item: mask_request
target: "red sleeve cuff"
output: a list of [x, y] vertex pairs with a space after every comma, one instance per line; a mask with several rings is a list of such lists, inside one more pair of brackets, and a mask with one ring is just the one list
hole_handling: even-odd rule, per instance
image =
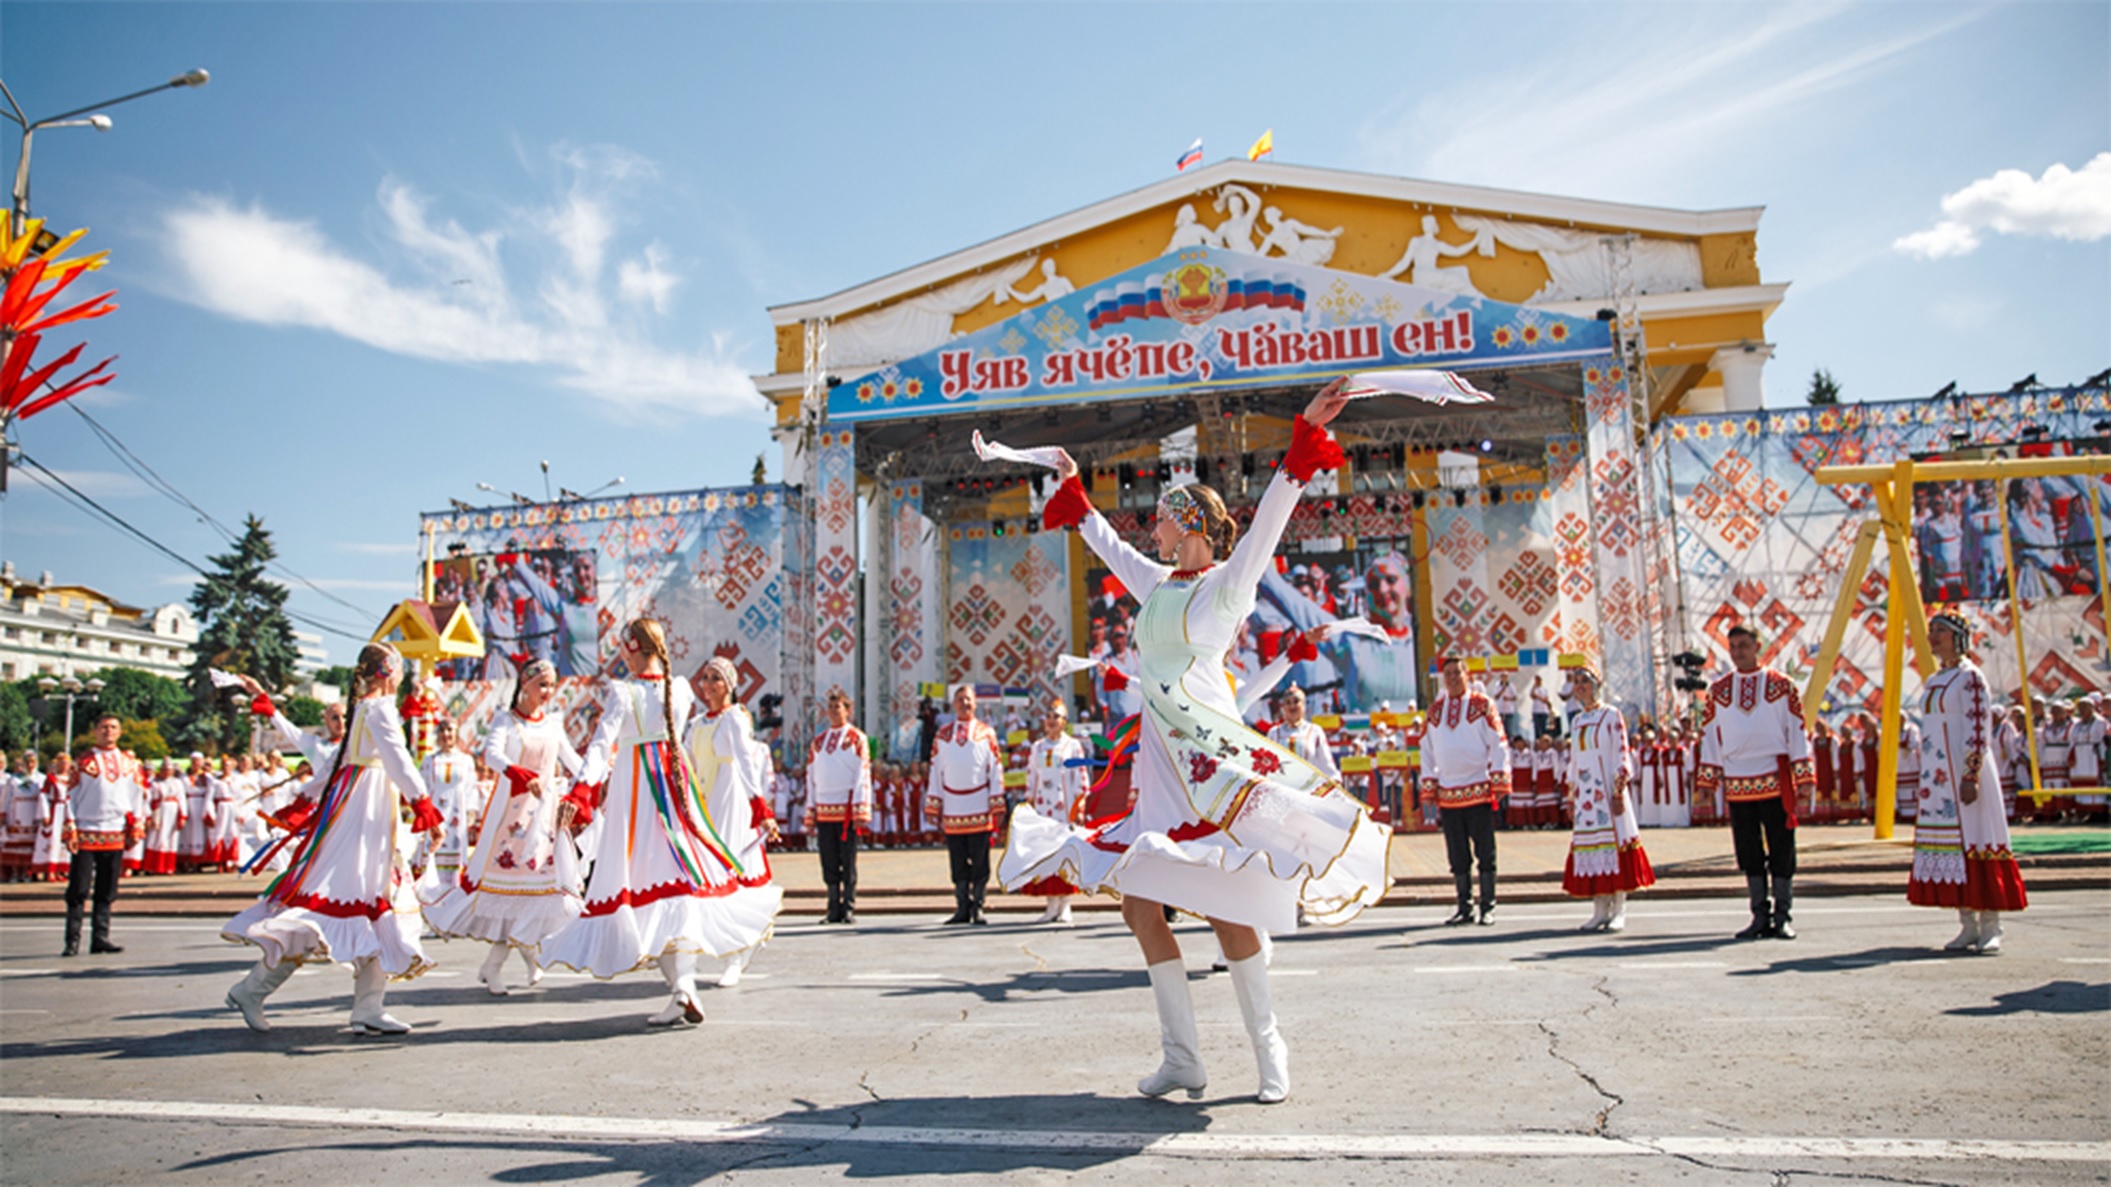
[[1103, 686], [1108, 691], [1120, 691], [1126, 689], [1130, 682], [1128, 677], [1119, 669], [1108, 664], [1103, 670]]
[[260, 693], [252, 700], [251, 711], [253, 715], [267, 718], [275, 715], [276, 711], [275, 705], [268, 694]]
[[299, 799], [277, 814], [273, 820], [278, 826], [289, 833], [300, 833], [308, 827], [316, 809], [316, 802], [306, 799]]
[[1287, 651], [1288, 658], [1293, 662], [1305, 662], [1317, 660], [1319, 656], [1318, 650], [1305, 634], [1300, 633], [1293, 637]]
[[412, 803], [412, 822], [414, 831], [425, 832], [440, 828], [444, 825], [444, 820], [429, 796]]
[[1318, 470], [1336, 470], [1346, 462], [1345, 455], [1329, 431], [1311, 425], [1300, 415], [1294, 419], [1292, 444], [1282, 463], [1282, 469], [1301, 484], [1309, 483]]
[[600, 795], [601, 785], [575, 784], [570, 792], [564, 796], [562, 802], [571, 804], [575, 809], [574, 823], [576, 827], [584, 827], [592, 822]]
[[1075, 527], [1091, 514], [1094, 510], [1078, 476], [1073, 475], [1058, 486], [1057, 490], [1044, 507], [1042, 525], [1044, 531]]

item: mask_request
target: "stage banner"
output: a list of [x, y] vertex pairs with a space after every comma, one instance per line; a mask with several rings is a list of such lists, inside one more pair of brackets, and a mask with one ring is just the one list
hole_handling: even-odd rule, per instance
[[1067, 535], [1063, 532], [1028, 532], [1016, 527], [999, 536], [989, 522], [974, 521], [954, 524], [947, 531], [945, 596], [941, 602], [945, 616], [945, 680], [950, 684], [963, 682], [1025, 689], [1037, 704], [1067, 694], [1070, 681], [1054, 678], [1055, 657], [1068, 651], [1071, 610]]
[[922, 686], [940, 681], [943, 614], [938, 576], [939, 548], [936, 525], [922, 513], [922, 481], [912, 480], [891, 484], [887, 529], [891, 534], [890, 570], [887, 576], [890, 617], [885, 624], [889, 685], [887, 726], [891, 727], [891, 756], [900, 761], [914, 761], [918, 738], [919, 711], [923, 700]]
[[1635, 444], [1632, 395], [1624, 368], [1615, 362], [1597, 361], [1583, 367], [1591, 514], [1595, 550], [1597, 615], [1605, 701], [1631, 716], [1657, 714], [1655, 665], [1650, 646], [1649, 597], [1646, 585], [1644, 501], [1647, 476]]
[[[1813, 475], [1821, 465], [1885, 464], [1910, 456], [2043, 456], [2069, 453], [2072, 439], [2098, 436], [2094, 423], [2111, 412], [2111, 400], [2101, 387], [1668, 419], [1657, 428], [1658, 447], [1668, 451], [1678, 553], [1689, 635], [1709, 657], [1711, 673], [1728, 670], [1727, 629], [1742, 621], [1761, 631], [1764, 658], [1802, 684], [1809, 679], [1858, 531], [1877, 512], [1867, 486], [1818, 484]], [[2031, 689], [2041, 696], [2111, 688], [2088, 499], [2111, 518], [2111, 485], [2083, 478], [2022, 479], [2008, 484], [2012, 535], [2022, 572], [2023, 622]], [[2019, 682], [1995, 483], [1915, 486], [1915, 565], [1930, 607], [1959, 609], [1975, 626], [1976, 658], [2005, 699]], [[1884, 631], [1891, 577], [1881, 544], [1856, 595], [1855, 614], [1820, 703], [1828, 723], [1880, 708]], [[2018, 442], [2024, 426], [2044, 426], [2036, 441]]]
[[1510, 679], [1520, 699], [1538, 675], [1550, 690], [1560, 686], [1552, 661], [1564, 638], [1559, 557], [1554, 538], [1555, 506], [1538, 487], [1504, 491], [1502, 502], [1493, 502], [1489, 490], [1469, 491], [1464, 507], [1443, 496], [1426, 512], [1430, 538], [1430, 568], [1437, 655], [1498, 656], [1545, 652], [1546, 663], [1540, 668], [1520, 668]]
[[620, 629], [634, 617], [654, 617], [665, 625], [675, 674], [693, 680], [713, 655], [727, 656], [740, 675], [739, 695], [753, 706], [763, 694], [784, 693], [787, 527], [800, 517], [799, 492], [779, 485], [684, 492], [424, 515], [436, 549], [434, 601], [465, 603], [487, 641], [487, 656], [440, 665], [445, 711], [466, 726], [468, 739], [481, 740], [491, 715], [511, 698], [519, 667], [530, 659], [549, 659], [560, 672], [560, 699], [574, 743], [584, 745], [598, 715], [598, 689], [602, 675], [620, 670]]
[[1548, 363], [1608, 355], [1610, 329], [1597, 320], [1236, 252], [1197, 247], [1181, 250], [844, 384], [829, 393], [828, 419], [844, 423], [1023, 405], [1042, 407], [1170, 392], [1185, 395], [1214, 388], [1315, 382], [1360, 371], [1414, 367], [1461, 369]]
[[843, 691], [858, 705], [859, 685], [858, 647], [860, 627], [857, 584], [858, 562], [854, 429], [826, 429], [815, 435], [815, 467], [813, 605], [812, 635], [814, 694], [818, 709], [832, 692]]
[[1588, 481], [1584, 442], [1580, 436], [1549, 437], [1546, 448], [1546, 510], [1556, 586], [1555, 638], [1546, 641], [1557, 653], [1589, 655], [1595, 664], [1600, 649], [1595, 616], [1595, 565], [1592, 553]]

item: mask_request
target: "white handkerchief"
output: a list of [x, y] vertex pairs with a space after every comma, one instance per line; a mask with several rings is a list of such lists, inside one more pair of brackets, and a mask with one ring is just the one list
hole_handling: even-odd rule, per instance
[[1494, 397], [1475, 388], [1466, 380], [1450, 372], [1429, 368], [1358, 373], [1349, 377], [1342, 394], [1353, 399], [1389, 394], [1405, 395], [1438, 405], [1488, 403]]
[[238, 677], [229, 673], [216, 669], [209, 669], [208, 674], [210, 681], [214, 688], [243, 688], [242, 682]]
[[1059, 679], [1067, 677], [1079, 672], [1093, 669], [1099, 666], [1099, 661], [1088, 658], [1065, 654], [1059, 654], [1056, 659], [1055, 676]]
[[978, 429], [972, 432], [972, 444], [979, 459], [983, 461], [1000, 460], [1040, 466], [1052, 469], [1057, 468], [1062, 451], [1059, 447], [1042, 447], [1026, 449], [1016, 449], [997, 442], [986, 441]]
[[1355, 616], [1330, 623], [1329, 635], [1360, 635], [1384, 642], [1391, 642], [1392, 638], [1385, 629], [1362, 616]]

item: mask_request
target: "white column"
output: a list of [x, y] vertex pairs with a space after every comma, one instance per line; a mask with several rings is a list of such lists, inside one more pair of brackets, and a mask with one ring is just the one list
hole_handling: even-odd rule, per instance
[[1710, 368], [1722, 377], [1723, 411], [1732, 412], [1760, 411], [1764, 406], [1763, 369], [1774, 348], [1771, 344], [1746, 343], [1716, 351], [1710, 361]]

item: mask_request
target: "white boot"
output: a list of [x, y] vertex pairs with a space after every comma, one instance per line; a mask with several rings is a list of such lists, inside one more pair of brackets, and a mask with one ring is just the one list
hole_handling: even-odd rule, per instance
[[1062, 896], [1055, 896], [1048, 899], [1041, 915], [1036, 919], [1035, 924], [1049, 924], [1055, 921], [1062, 908], [1064, 900]]
[[1597, 932], [1610, 915], [1610, 896], [1599, 895], [1593, 897], [1593, 912], [1589, 920], [1577, 930], [1586, 933]]
[[692, 1023], [701, 1023], [704, 1014], [696, 999], [695, 982], [696, 954], [687, 952], [663, 954], [659, 959], [659, 966], [671, 990], [670, 1001], [660, 1011], [648, 1018], [648, 1026], [667, 1027], [685, 1019]]
[[1255, 932], [1260, 943], [1260, 954], [1264, 967], [1272, 967], [1273, 945], [1271, 935], [1266, 929], [1256, 928]]
[[366, 957], [355, 962], [354, 1002], [350, 1022], [354, 1030], [363, 1033], [395, 1035], [409, 1033], [413, 1028], [383, 1011], [383, 1003], [388, 977], [376, 958]]
[[751, 961], [756, 951], [756, 947], [749, 947], [728, 957], [718, 981], [718, 986], [722, 988], [732, 988], [739, 984], [746, 968]]
[[1952, 952], [1969, 952], [1975, 950], [1980, 940], [1980, 918], [1978, 912], [1968, 909], [1959, 909], [1958, 914], [1961, 925], [1961, 929], [1957, 936], [1944, 945], [1944, 950]]
[[1059, 904], [1054, 923], [1061, 926], [1069, 926], [1073, 925], [1072, 909], [1069, 896], [1061, 896], [1055, 901]]
[[537, 953], [529, 948], [519, 947], [522, 961], [528, 970], [527, 986], [532, 988], [538, 985], [543, 978], [545, 972], [539, 963]]
[[300, 965], [298, 961], [287, 959], [275, 965], [266, 965], [261, 960], [253, 966], [243, 980], [230, 989], [226, 996], [226, 1004], [240, 1012], [247, 1026], [256, 1032], [268, 1032], [271, 1028], [263, 1012], [263, 1000], [291, 977]]
[[1626, 892], [1615, 892], [1610, 898], [1610, 910], [1602, 928], [1605, 932], [1622, 932], [1625, 927], [1625, 909], [1627, 897]]
[[1978, 911], [1978, 944], [1976, 950], [1979, 955], [1997, 955], [2001, 952], [2003, 935], [1999, 917], [2000, 913], [1996, 911]]
[[1147, 969], [1161, 1030], [1162, 1062], [1158, 1069], [1138, 1082], [1138, 1091], [1145, 1096], [1160, 1097], [1177, 1088], [1185, 1090], [1189, 1099], [1199, 1099], [1207, 1082], [1199, 1051], [1199, 1036], [1184, 963], [1177, 958], [1150, 965]]
[[1253, 1046], [1261, 1083], [1256, 1099], [1266, 1105], [1286, 1100], [1290, 1090], [1287, 1046], [1279, 1033], [1273, 1009], [1266, 960], [1262, 954], [1230, 963], [1231, 978], [1248, 1034]]
[[503, 966], [509, 953], [509, 946], [501, 943], [493, 943], [478, 973], [478, 978], [493, 996], [505, 996], [507, 992], [503, 977]]

